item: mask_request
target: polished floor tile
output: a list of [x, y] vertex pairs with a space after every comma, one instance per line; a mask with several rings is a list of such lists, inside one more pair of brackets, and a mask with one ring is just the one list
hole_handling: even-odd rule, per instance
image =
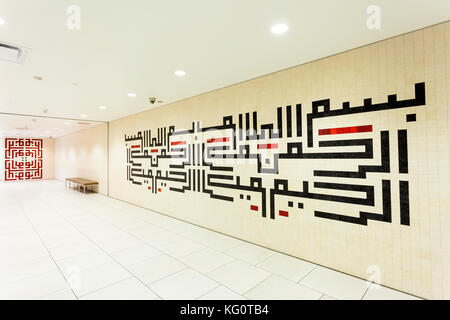
[[27, 261], [17, 264], [5, 267], [0, 268], [0, 286], [27, 278], [50, 272], [51, 271], [58, 271], [56, 264], [50, 256], [46, 256], [44, 257]]
[[319, 300], [323, 294], [321, 292], [310, 289], [299, 284], [295, 282], [287, 280], [278, 276], [272, 276], [262, 282], [254, 288], [245, 294], [246, 297], [253, 300]]
[[289, 280], [296, 282], [300, 281], [304, 277], [314, 269], [316, 268], [316, 265], [299, 259], [295, 258], [279, 253], [275, 253], [267, 259], [261, 263], [257, 265], [260, 268], [278, 275]]
[[373, 283], [372, 283], [363, 298], [363, 300], [420, 300], [417, 297], [401, 292], [388, 288], [377, 285]]
[[205, 274], [210, 272], [234, 260], [233, 258], [227, 255], [209, 248], [207, 248], [200, 251], [191, 254], [181, 258], [179, 260], [185, 264], [198, 271]]
[[365, 281], [222, 234], [209, 230], [142, 208], [98, 194], [85, 195], [74, 190], [64, 189], [64, 183], [49, 180], [17, 183], [0, 183], [0, 289], [0, 299], [37, 299], [60, 300], [89, 299], [201, 299], [205, 300], [278, 299], [414, 299], [415, 297], [387, 288], [376, 289], [372, 284], [368, 290]]
[[244, 262], [238, 261], [233, 261], [209, 273], [208, 272], [208, 276], [216, 281], [242, 295], [260, 283], [271, 275], [270, 273], [258, 268]]
[[200, 227], [171, 218], [172, 219], [164, 219], [160, 221], [159, 221], [158, 225], [162, 228], [180, 235], [184, 235], [190, 233], [199, 229]]
[[148, 233], [138, 237], [142, 240], [142, 241], [152, 246], [157, 247], [165, 246], [166, 245], [183, 239], [182, 237], [169, 231], [163, 230], [159, 230], [159, 231]]
[[98, 248], [92, 243], [83, 243], [79, 244], [73, 243], [75, 244], [63, 245], [52, 248], [49, 248], [50, 255], [52, 256], [55, 261], [56, 259], [56, 261], [65, 259], [85, 253], [91, 251], [95, 250]]
[[128, 231], [129, 234], [139, 239], [146, 235], [158, 232], [165, 231], [159, 227], [146, 222], [142, 222], [140, 226], [129, 230]]
[[41, 229], [40, 234], [45, 245], [49, 249], [66, 245], [66, 246], [71, 245], [91, 243], [85, 236], [81, 234], [77, 231], [69, 230], [71, 231], [60, 230], [42, 231]]
[[142, 244], [144, 244], [144, 242], [140, 240], [135, 237], [128, 235], [124, 235], [126, 236], [121, 236], [111, 239], [109, 239], [105, 241], [98, 241], [97, 244], [101, 249], [105, 251], [110, 253], [136, 246]]
[[62, 273], [67, 277], [69, 274], [73, 273], [73, 270], [84, 270], [111, 262], [113, 262], [112, 258], [103, 252], [99, 249], [93, 249], [93, 250], [73, 256], [60, 260], [56, 261], [57, 264]]
[[135, 265], [129, 267], [130, 272], [132, 272], [136, 277], [142, 281], [147, 284], [154, 282], [179, 271], [183, 269], [187, 268], [187, 266], [179, 262], [175, 259], [165, 254], [162, 254], [146, 260]]
[[191, 232], [185, 235], [185, 237], [191, 239], [200, 243], [215, 250], [222, 252], [233, 248], [246, 242], [209, 230], [205, 229], [196, 229]]
[[77, 300], [77, 298], [71, 289], [64, 289], [64, 290], [53, 293], [39, 298], [41, 300]]
[[48, 252], [40, 243], [35, 245], [25, 246], [21, 246], [15, 245], [5, 250], [0, 250], [0, 268], [15, 265], [32, 260], [49, 256]]
[[150, 288], [163, 299], [178, 300], [193, 300], [198, 298], [210, 291], [219, 286], [219, 284], [209, 278], [190, 268], [187, 268], [150, 285]]
[[361, 300], [367, 289], [367, 282], [361, 279], [354, 277], [329, 269], [321, 267], [317, 267], [301, 281], [299, 283], [305, 286], [318, 291], [335, 298], [345, 300]]
[[141, 282], [135, 278], [130, 278], [119, 282], [103, 288], [81, 297], [80, 300], [154, 300], [159, 297], [146, 286]]
[[64, 278], [59, 271], [52, 271], [47, 273], [27, 278], [0, 286], [0, 299], [35, 299], [69, 288]]
[[66, 278], [72, 289], [78, 297], [80, 297], [89, 293], [105, 287], [130, 277], [133, 277], [129, 272], [116, 262], [109, 262], [109, 263], [83, 270], [81, 270], [74, 267]]
[[244, 296], [240, 295], [224, 286], [220, 286], [207, 293], [199, 298], [198, 300], [247, 300]]
[[326, 295], [325, 294], [319, 299], [322, 300], [338, 300], [334, 298]]
[[161, 254], [162, 252], [146, 244], [139, 244], [139, 245], [131, 247], [117, 251], [111, 253], [111, 255], [116, 261], [125, 266], [131, 266], [148, 259]]
[[236, 258], [253, 265], [260, 263], [268, 258], [274, 254], [275, 252], [271, 250], [252, 244], [248, 243], [244, 243], [240, 245], [233, 248], [229, 250], [225, 251], [225, 253]]
[[165, 245], [159, 246], [158, 245], [159, 250], [160, 250], [171, 256], [175, 258], [180, 258], [188, 255], [192, 253], [196, 252], [205, 248], [204, 246], [196, 242], [192, 241], [188, 239], [182, 239]]

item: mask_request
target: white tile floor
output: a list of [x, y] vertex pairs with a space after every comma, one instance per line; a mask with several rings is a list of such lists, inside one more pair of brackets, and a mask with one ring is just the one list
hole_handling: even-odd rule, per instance
[[412, 296], [387, 288], [368, 285], [366, 281], [328, 269], [168, 217], [98, 194], [84, 194], [64, 188], [64, 184], [58, 181], [39, 181], [16, 183], [0, 183], [0, 299], [199, 299], [203, 300], [232, 299], [417, 299]]

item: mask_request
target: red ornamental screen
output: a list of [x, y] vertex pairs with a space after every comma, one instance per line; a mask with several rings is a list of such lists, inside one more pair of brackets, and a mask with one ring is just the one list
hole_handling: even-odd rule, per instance
[[10, 138], [5, 138], [5, 181], [12, 181], [27, 180], [42, 179], [43, 173], [43, 139]]

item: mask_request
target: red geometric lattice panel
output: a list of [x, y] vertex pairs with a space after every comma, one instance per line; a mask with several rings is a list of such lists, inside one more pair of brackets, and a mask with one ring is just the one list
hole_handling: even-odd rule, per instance
[[42, 179], [43, 175], [43, 139], [5, 138], [5, 181], [12, 181], [27, 180]]

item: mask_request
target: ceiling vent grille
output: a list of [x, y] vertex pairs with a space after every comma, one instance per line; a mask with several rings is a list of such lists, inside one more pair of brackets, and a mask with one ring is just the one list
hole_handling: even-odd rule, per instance
[[0, 60], [16, 63], [21, 64], [23, 64], [26, 58], [28, 51], [28, 49], [23, 47], [16, 46], [0, 42]]

